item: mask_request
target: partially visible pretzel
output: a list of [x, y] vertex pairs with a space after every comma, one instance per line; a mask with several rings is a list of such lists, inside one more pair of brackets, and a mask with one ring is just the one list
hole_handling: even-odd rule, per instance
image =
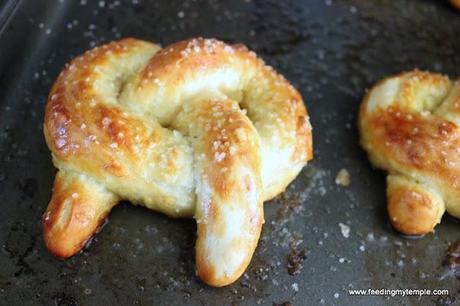
[[388, 211], [391, 223], [400, 232], [411, 235], [421, 235], [431, 232], [440, 221], [445, 210], [454, 217], [460, 218], [460, 83], [451, 81], [445, 76], [416, 70], [412, 72], [404, 73], [380, 81], [368, 92], [361, 107], [359, 121], [362, 145], [366, 149], [373, 164], [388, 171], [387, 183]]
[[449, 0], [452, 5], [457, 9], [460, 10], [460, 0]]
[[96, 48], [73, 60], [58, 77], [50, 93], [46, 110], [44, 132], [56, 166], [59, 170], [55, 180], [52, 198], [43, 218], [45, 242], [50, 251], [59, 257], [69, 257], [78, 252], [95, 232], [112, 207], [123, 199], [177, 217], [195, 216], [198, 224], [196, 251], [197, 274], [207, 283], [214, 286], [223, 286], [235, 281], [244, 271], [250, 260], [257, 244], [263, 221], [263, 202], [282, 192], [312, 156], [311, 128], [301, 96], [287, 81], [242, 45], [233, 46], [211, 39], [194, 39], [180, 42], [162, 49], [151, 43], [134, 39], [126, 39]]

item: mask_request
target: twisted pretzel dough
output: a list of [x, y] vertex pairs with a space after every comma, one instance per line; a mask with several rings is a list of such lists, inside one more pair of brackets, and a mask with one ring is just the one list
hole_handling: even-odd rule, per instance
[[431, 232], [440, 221], [445, 211], [460, 219], [460, 83], [451, 81], [445, 76], [416, 70], [387, 78], [375, 85], [366, 96], [360, 110], [359, 123], [362, 145], [366, 149], [373, 164], [388, 171], [387, 183], [388, 211], [391, 223], [400, 232], [411, 235], [419, 235]]
[[231, 46], [215, 40], [195, 39], [179, 42], [163, 49], [151, 43], [134, 39], [124, 39], [94, 49], [73, 60], [58, 77], [51, 91], [46, 108], [44, 131], [47, 143], [52, 152], [54, 163], [59, 170], [55, 180], [52, 198], [43, 218], [45, 242], [50, 251], [59, 257], [69, 257], [79, 251], [93, 234], [114, 205], [124, 199], [174, 217], [195, 217], [198, 224], [196, 251], [197, 274], [207, 283], [216, 286], [226, 285], [237, 279], [247, 267], [257, 244], [263, 221], [263, 202], [283, 191], [312, 156], [311, 128], [301, 96], [284, 78], [276, 73], [242, 45]]
[[452, 5], [457, 9], [460, 10], [460, 0], [449, 0]]

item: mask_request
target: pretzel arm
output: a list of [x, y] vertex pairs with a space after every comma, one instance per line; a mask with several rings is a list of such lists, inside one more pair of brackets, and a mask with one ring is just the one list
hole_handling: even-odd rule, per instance
[[82, 249], [86, 243], [102, 224], [110, 211], [118, 202], [118, 198], [102, 185], [81, 174], [65, 171], [59, 171], [56, 176], [54, 183], [52, 198], [43, 216], [44, 238], [46, 245], [51, 252], [57, 256], [65, 258], [73, 255]]

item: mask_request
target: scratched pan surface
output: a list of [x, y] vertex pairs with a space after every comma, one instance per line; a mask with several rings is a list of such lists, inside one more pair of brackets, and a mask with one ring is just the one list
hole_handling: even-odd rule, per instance
[[[385, 209], [385, 175], [372, 169], [358, 143], [358, 134], [355, 126], [357, 110], [366, 88], [386, 75], [417, 67], [442, 72], [453, 76], [460, 75], [460, 15], [442, 1], [405, 1], [401, 0], [349, 1], [179, 1], [14, 1], [2, 0], [0, 20], [0, 220], [0, 304], [91, 305], [133, 304], [158, 305], [269, 305], [287, 302], [298, 305], [323, 303], [327, 305], [455, 304], [460, 282], [442, 266], [448, 245], [459, 238], [460, 223], [446, 216], [435, 232], [419, 240], [408, 240], [395, 233], [388, 224]], [[230, 42], [243, 42], [286, 76], [301, 91], [309, 110], [314, 130], [315, 159], [299, 176], [283, 195], [265, 205], [266, 221], [258, 248], [246, 273], [233, 285], [220, 289], [206, 287], [194, 276], [194, 246], [196, 226], [192, 220], [174, 220], [157, 213], [123, 202], [112, 211], [108, 223], [85, 251], [66, 261], [58, 261], [47, 252], [42, 241], [40, 218], [48, 202], [55, 171], [42, 135], [42, 118], [48, 91], [53, 81], [66, 62], [92, 46], [125, 36], [133, 36], [164, 44], [195, 36], [215, 37]], [[349, 297], [348, 288], [450, 288], [450, 296], [441, 300], [435, 297], [409, 298]], [[351, 186], [342, 187], [335, 184], [336, 172], [344, 167], [351, 173]], [[347, 239], [342, 233], [339, 222], [351, 229]]]

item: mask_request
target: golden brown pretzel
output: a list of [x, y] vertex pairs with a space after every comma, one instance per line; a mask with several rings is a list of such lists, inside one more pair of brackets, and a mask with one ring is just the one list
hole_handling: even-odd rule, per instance
[[460, 0], [449, 0], [452, 5], [457, 9], [460, 10]]
[[379, 82], [368, 92], [361, 106], [359, 121], [362, 145], [366, 149], [373, 164], [388, 171], [387, 183], [388, 211], [391, 223], [400, 232], [411, 235], [419, 235], [431, 232], [440, 221], [445, 209], [450, 215], [460, 218], [460, 83], [451, 81], [446, 76], [416, 70], [387, 78]]
[[262, 203], [283, 191], [312, 156], [311, 128], [301, 95], [281, 76], [241, 45], [232, 46], [215, 40], [199, 38], [180, 42], [162, 49], [151, 43], [134, 39], [126, 39], [96, 48], [73, 60], [58, 77], [50, 93], [46, 109], [44, 130], [47, 143], [52, 152], [54, 163], [58, 169], [51, 201], [43, 217], [45, 242], [50, 251], [61, 257], [70, 257], [82, 248], [114, 205], [122, 199], [177, 217], [195, 216], [198, 226], [196, 261], [198, 274], [208, 285], [221, 286], [231, 283], [243, 273], [251, 258], [257, 243], [264, 220]]

